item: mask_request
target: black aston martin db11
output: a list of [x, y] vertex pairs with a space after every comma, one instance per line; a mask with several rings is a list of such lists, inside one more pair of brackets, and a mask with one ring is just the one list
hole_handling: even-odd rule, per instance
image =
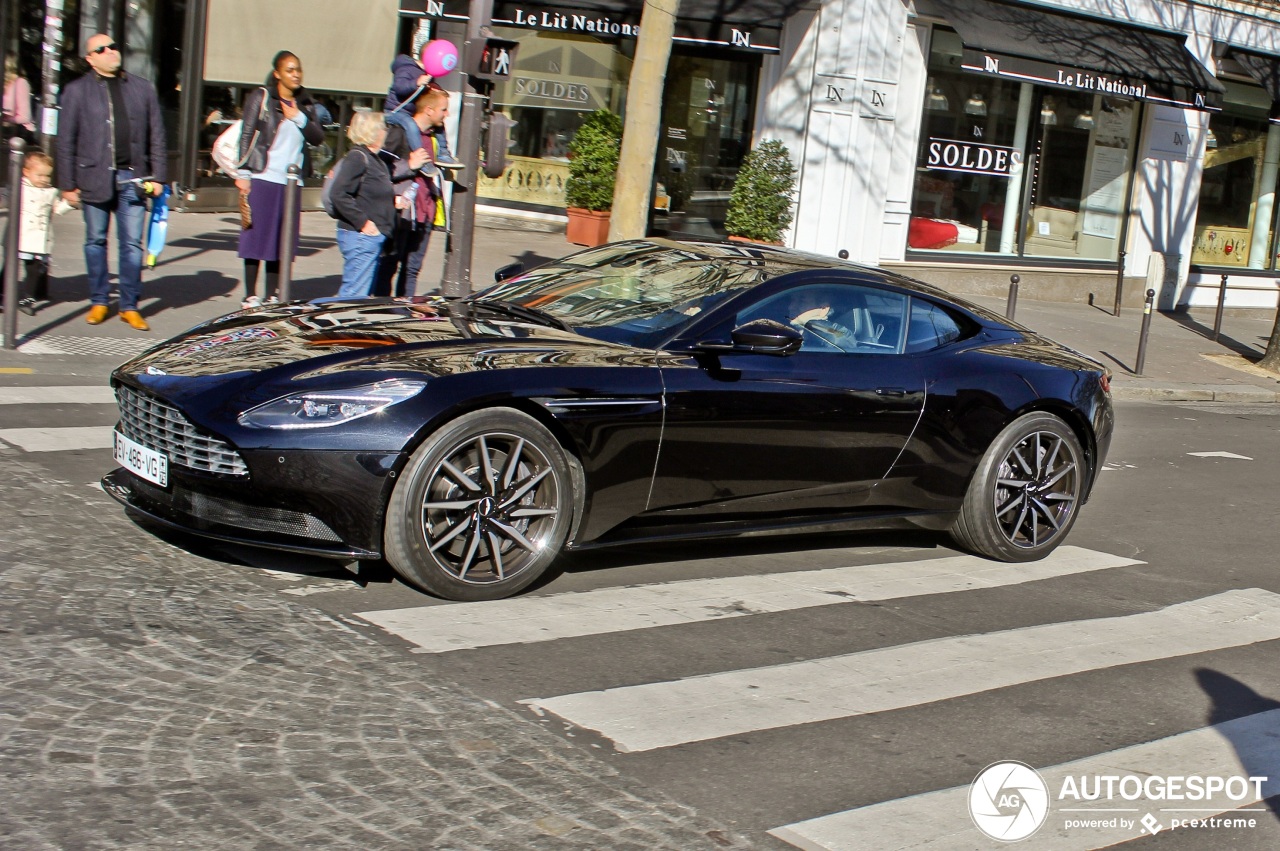
[[470, 298], [323, 300], [242, 311], [203, 324], [122, 365], [112, 377], [120, 409], [113, 470], [102, 483], [128, 510], [173, 527], [225, 541], [348, 559], [386, 559], [405, 581], [454, 601], [493, 599], [519, 592], [545, 572], [561, 552], [638, 541], [818, 529], [908, 526], [947, 531], [962, 548], [1002, 561], [1041, 559], [1067, 536], [1103, 465], [1114, 426], [1107, 371], [1102, 365], [975, 305], [893, 273], [771, 247], [639, 239], [601, 246], [502, 280]]

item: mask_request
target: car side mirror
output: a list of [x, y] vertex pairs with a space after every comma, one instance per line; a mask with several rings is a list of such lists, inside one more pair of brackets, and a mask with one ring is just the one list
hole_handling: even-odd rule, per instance
[[802, 333], [794, 328], [768, 319], [759, 319], [747, 323], [732, 330], [730, 343], [703, 341], [697, 344], [697, 348], [711, 352], [730, 352], [787, 356], [801, 349], [802, 341]]
[[494, 273], [494, 280], [499, 283], [522, 274], [525, 271], [522, 263], [516, 262], [498, 268]]

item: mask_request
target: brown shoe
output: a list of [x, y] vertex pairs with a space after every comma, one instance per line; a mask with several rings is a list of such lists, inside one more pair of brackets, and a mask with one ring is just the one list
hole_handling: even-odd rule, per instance
[[87, 315], [86, 320], [87, 324], [96, 325], [100, 324], [107, 318], [108, 312], [108, 307], [104, 305], [93, 305]]
[[132, 311], [122, 311], [120, 314], [120, 319], [130, 325], [133, 329], [141, 331], [146, 331], [150, 330], [148, 324], [137, 310]]

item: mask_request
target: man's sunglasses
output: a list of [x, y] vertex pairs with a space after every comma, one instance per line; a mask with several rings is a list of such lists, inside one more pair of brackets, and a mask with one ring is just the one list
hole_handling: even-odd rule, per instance
[[107, 51], [119, 52], [119, 46], [115, 42], [103, 45], [88, 51], [89, 54], [95, 54], [99, 55], [104, 53]]

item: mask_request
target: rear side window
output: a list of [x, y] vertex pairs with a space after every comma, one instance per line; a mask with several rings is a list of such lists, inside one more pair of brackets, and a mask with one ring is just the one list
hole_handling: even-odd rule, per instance
[[918, 353], [932, 350], [958, 339], [963, 335], [962, 327], [954, 316], [936, 304], [912, 297], [905, 349], [905, 353]]

